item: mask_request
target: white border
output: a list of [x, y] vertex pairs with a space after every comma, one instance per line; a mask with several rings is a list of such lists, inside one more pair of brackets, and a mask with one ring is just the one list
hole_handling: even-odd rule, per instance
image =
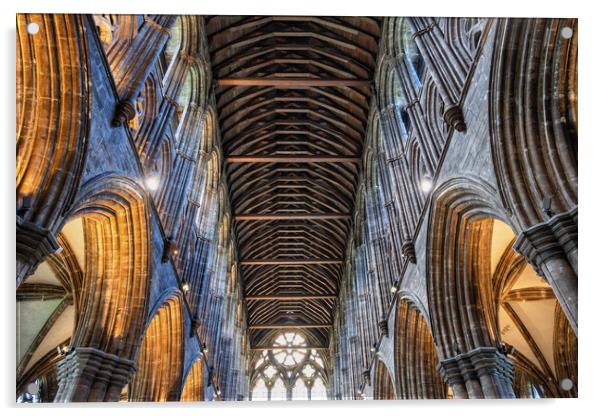
[[[82, 1], [36, 0], [2, 0], [3, 52], [1, 68], [4, 95], [0, 100], [3, 131], [1, 157], [5, 159], [2, 164], [2, 228], [4, 237], [2, 255], [3, 312], [2, 373], [0, 388], [3, 406], [8, 413], [30, 414], [93, 415], [130, 415], [143, 411], [145, 416], [199, 413], [253, 415], [276, 414], [287, 415], [323, 413], [400, 414], [465, 414], [509, 415], [530, 412], [540, 414], [575, 414], [602, 407], [602, 375], [600, 347], [601, 318], [596, 306], [602, 302], [600, 298], [602, 275], [597, 259], [602, 257], [598, 252], [602, 194], [600, 165], [602, 135], [596, 121], [602, 118], [597, 98], [602, 96], [600, 89], [600, 46], [602, 19], [590, 2], [576, 0], [566, 1], [549, 0], [544, 2], [521, 0], [482, 1], [452, 0], [444, 1], [362, 0], [282, 0], [276, 1], [244, 0], [173, 0], [134, 2], [123, 0]], [[398, 15], [552, 17], [579, 17], [579, 28], [580, 132], [581, 138], [580, 163], [580, 263], [582, 286], [580, 291], [579, 378], [579, 400], [513, 401], [474, 401], [468, 402], [424, 401], [379, 403], [375, 402], [289, 402], [285, 404], [234, 403], [216, 403], [201, 405], [111, 405], [101, 406], [93, 404], [74, 406], [14, 407], [15, 334], [14, 261], [14, 212], [15, 52], [15, 16], [16, 12], [125, 13], [223, 14], [302, 14], [325, 15]]]

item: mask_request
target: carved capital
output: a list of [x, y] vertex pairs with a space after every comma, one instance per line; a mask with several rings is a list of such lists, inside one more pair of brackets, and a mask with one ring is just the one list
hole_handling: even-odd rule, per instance
[[442, 361], [438, 364], [438, 370], [441, 374], [445, 382], [449, 385], [464, 383], [471, 380], [478, 380], [484, 376], [492, 376], [500, 378], [511, 384], [513, 376], [513, 363], [494, 347], [480, 347], [473, 350]]
[[[119, 394], [123, 388], [130, 380], [136, 369], [134, 362], [94, 348], [82, 347], [77, 347], [70, 352], [58, 365], [59, 390], [55, 401], [60, 402], [83, 401], [115, 401], [119, 399]], [[99, 384], [106, 387], [98, 391], [93, 390]]]
[[522, 254], [540, 276], [543, 276], [541, 265], [551, 258], [560, 256], [564, 256], [573, 251], [577, 250], [578, 240], [577, 207], [571, 210], [554, 216], [547, 221], [531, 227], [520, 234], [513, 247], [518, 253]]

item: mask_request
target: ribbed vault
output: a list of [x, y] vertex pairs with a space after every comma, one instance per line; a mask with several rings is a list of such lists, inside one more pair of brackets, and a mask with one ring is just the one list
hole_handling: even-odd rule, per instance
[[380, 33], [379, 19], [358, 17], [305, 17], [267, 16], [261, 17], [217, 16], [207, 18], [206, 23], [225, 160], [247, 306], [251, 346], [258, 346], [276, 330], [291, 326], [303, 332], [321, 346], [326, 346], [343, 269], [343, 259], [350, 229], [371, 94], [370, 82], [373, 75]]

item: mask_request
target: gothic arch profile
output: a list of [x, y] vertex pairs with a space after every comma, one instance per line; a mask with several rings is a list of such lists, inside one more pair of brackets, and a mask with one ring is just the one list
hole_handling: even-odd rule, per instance
[[537, 272], [548, 280], [569, 320], [573, 331], [577, 331], [578, 276], [577, 171], [578, 126], [577, 113], [577, 19], [501, 19], [496, 32], [493, 62], [490, 77], [491, 98], [489, 104], [492, 157], [497, 179], [504, 206], [512, 215], [521, 233], [515, 248], [524, 255]]
[[137, 355], [137, 370], [130, 383], [128, 391], [130, 401], [149, 401], [153, 402], [174, 401], [179, 399], [183, 371], [182, 366], [184, 355], [184, 331], [183, 296], [181, 292], [177, 291], [171, 293], [154, 314], [147, 327]]
[[201, 357], [196, 358], [186, 374], [184, 378], [184, 382], [180, 398], [181, 401], [189, 401], [193, 402], [204, 401], [205, 393], [205, 384], [204, 380], [205, 376], [204, 371], [204, 361], [202, 355]]
[[[549, 218], [542, 206], [543, 197], [551, 197], [550, 211], [557, 213], [563, 213], [577, 206], [577, 21], [573, 19], [501, 19], [495, 37], [494, 55], [490, 78], [491, 98], [490, 102], [491, 138], [494, 164], [504, 206], [511, 210], [519, 226], [524, 230]], [[572, 30], [572, 37], [566, 40], [561, 34], [563, 27]]]
[[85, 370], [79, 363], [82, 359], [101, 368], [100, 363], [121, 368], [122, 374], [116, 374], [117, 379], [102, 380], [98, 374], [80, 379], [81, 373], [74, 371], [69, 379], [62, 379], [56, 401], [93, 401], [114, 400], [118, 398], [124, 383], [134, 371], [134, 359], [143, 329], [148, 307], [147, 303], [150, 278], [150, 232], [147, 196], [137, 183], [130, 179], [112, 174], [108, 174], [92, 179], [82, 186], [81, 194], [68, 218], [82, 217], [86, 250], [85, 270], [80, 297], [80, 315], [71, 342], [71, 351], [59, 365], [59, 371], [69, 371], [72, 366]]
[[395, 389], [392, 378], [391, 374], [382, 360], [378, 359], [376, 366], [376, 371], [374, 380], [374, 400], [395, 400], [396, 396], [395, 393]]
[[423, 311], [418, 308], [414, 302], [401, 294], [398, 302], [394, 338], [394, 356], [396, 377], [400, 399], [441, 399], [446, 398], [447, 388], [437, 369], [439, 361], [435, 344], [431, 335], [427, 319], [423, 316]]
[[[89, 101], [89, 67], [88, 48], [84, 33], [84, 16], [56, 14], [49, 15], [18, 14], [17, 21], [16, 150], [17, 248], [17, 287], [41, 261], [59, 247], [55, 237], [74, 198], [79, 185], [83, 164], [87, 153]], [[38, 25], [39, 33], [28, 34], [27, 26], [34, 23]]]
[[[498, 349], [497, 341], [488, 327], [484, 309], [484, 301], [479, 295], [479, 281], [490, 275], [486, 254], [489, 247], [479, 243], [484, 218], [504, 218], [499, 204], [497, 195], [492, 187], [478, 179], [467, 178], [463, 179], [453, 179], [440, 185], [433, 193], [429, 222], [429, 232], [427, 246], [428, 260], [426, 266], [428, 302], [433, 336], [441, 362], [440, 367], [446, 381], [453, 389], [454, 397], [515, 397], [511, 388], [512, 364]], [[459, 369], [465, 361], [474, 367], [468, 380], [460, 375]], [[485, 355], [486, 359], [476, 358]], [[483, 369], [478, 366], [485, 363]]]

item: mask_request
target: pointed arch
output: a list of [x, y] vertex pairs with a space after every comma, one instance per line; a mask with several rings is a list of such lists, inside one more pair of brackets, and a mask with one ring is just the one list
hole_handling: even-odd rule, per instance
[[[90, 101], [89, 92], [89, 66], [88, 48], [84, 32], [84, 17], [80, 15], [52, 14], [45, 15], [17, 14], [16, 141], [17, 257], [17, 286], [48, 255], [58, 248], [58, 244], [54, 238], [73, 202], [87, 152], [89, 128], [88, 119]], [[28, 34], [26, 28], [29, 23], [36, 23], [40, 31], [34, 35]]]
[[199, 356], [194, 362], [183, 379], [185, 380], [180, 397], [180, 401], [189, 401], [193, 402], [204, 401], [204, 391], [205, 387], [204, 382], [204, 361], [202, 356]]
[[129, 359], [133, 358], [142, 332], [148, 307], [147, 302], [151, 272], [150, 257], [150, 224], [147, 195], [143, 189], [133, 180], [113, 174], [107, 174], [90, 179], [83, 187], [70, 218], [81, 217], [83, 221], [86, 250], [85, 268], [81, 298], [81, 314], [73, 338], [72, 345], [91, 347]]
[[413, 301], [405, 297], [402, 293], [398, 301], [396, 319], [394, 341], [394, 354], [396, 378], [400, 399], [441, 399], [446, 398], [447, 388], [437, 369], [439, 360], [434, 342], [430, 332], [428, 321], [423, 314], [423, 310], [419, 309]]
[[486, 325], [477, 291], [477, 282], [479, 273], [487, 273], [489, 269], [480, 269], [488, 266], [478, 259], [478, 252], [470, 253], [472, 248], [479, 250], [479, 246], [471, 245], [477, 241], [481, 226], [480, 219], [491, 217], [505, 219], [497, 194], [491, 186], [474, 177], [464, 179], [453, 179], [439, 186], [433, 193], [429, 222], [429, 230], [427, 248], [428, 252], [426, 274], [431, 277], [427, 282], [428, 301], [431, 318], [433, 337], [439, 350], [439, 356], [443, 359], [471, 350], [479, 346], [491, 346], [496, 343]]
[[137, 371], [131, 379], [128, 392], [130, 401], [145, 401], [158, 402], [179, 400], [179, 396], [183, 370], [182, 367], [184, 355], [184, 332], [183, 295], [178, 291], [174, 291], [170, 296], [156, 311], [146, 329], [137, 357]]
[[374, 400], [395, 400], [395, 390], [391, 375], [389, 371], [383, 361], [377, 358], [374, 386]]

